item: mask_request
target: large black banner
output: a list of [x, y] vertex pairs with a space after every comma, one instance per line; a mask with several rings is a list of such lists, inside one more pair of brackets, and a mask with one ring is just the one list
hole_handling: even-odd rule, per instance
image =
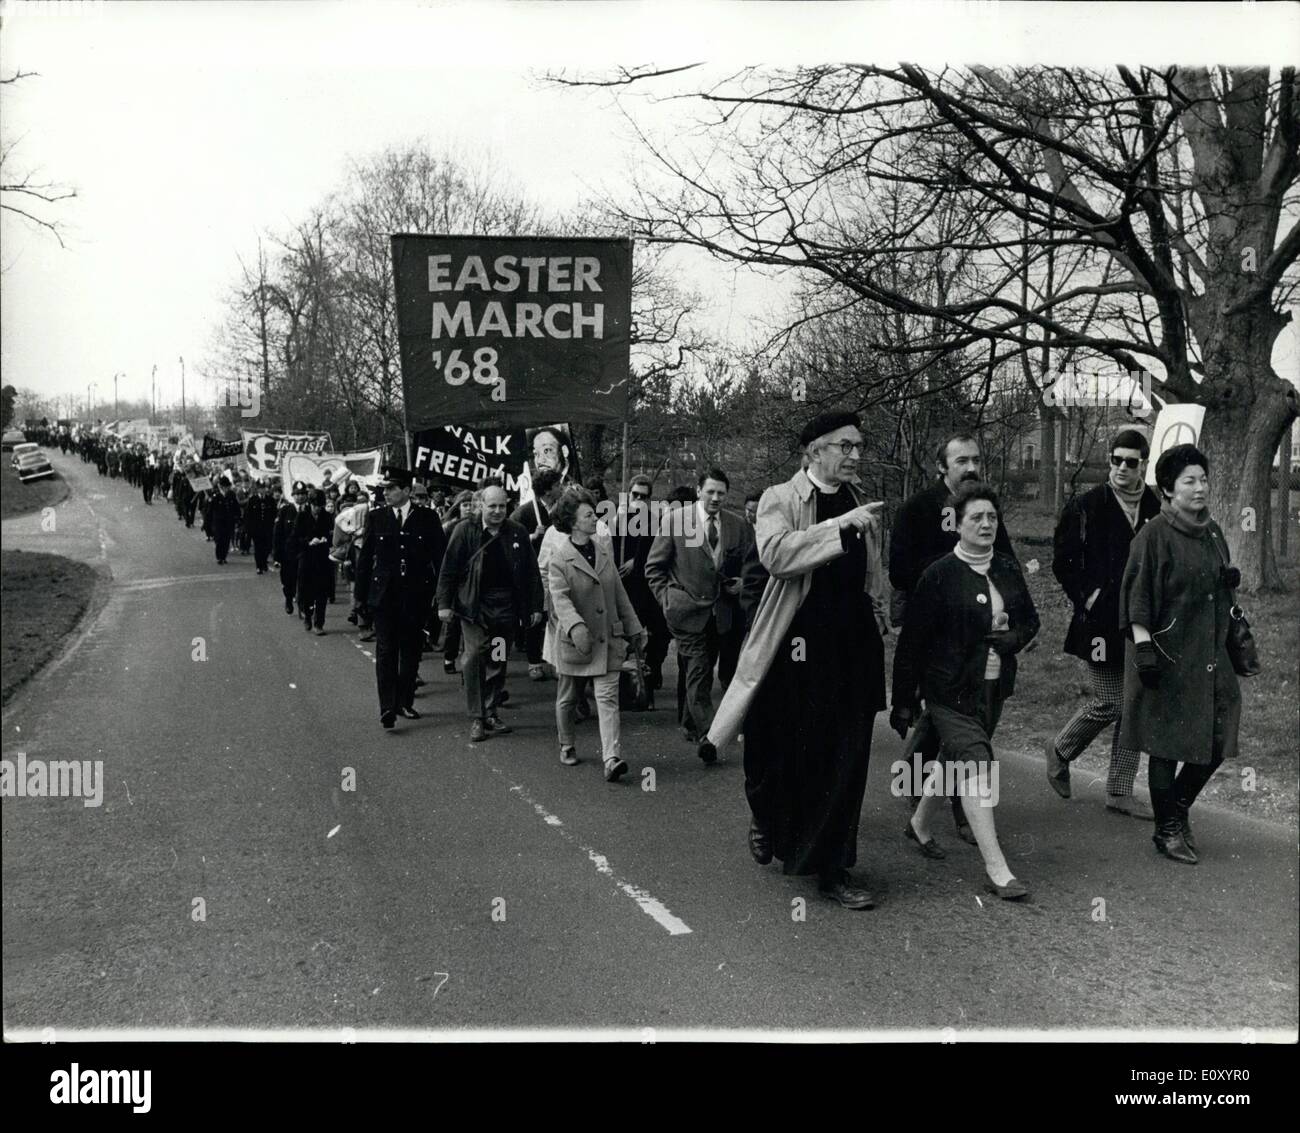
[[632, 245], [629, 240], [393, 235], [392, 242], [400, 351], [408, 429], [423, 430], [447, 424], [474, 424], [506, 430], [545, 420], [620, 423], [626, 410], [630, 342]]

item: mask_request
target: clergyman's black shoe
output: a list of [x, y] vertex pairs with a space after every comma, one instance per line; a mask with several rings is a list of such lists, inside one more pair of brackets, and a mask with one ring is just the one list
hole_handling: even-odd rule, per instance
[[818, 888], [824, 896], [839, 903], [846, 908], [856, 910], [872, 909], [875, 905], [875, 898], [869, 891], [854, 884], [847, 870], [841, 870], [831, 878], [822, 879]]
[[748, 840], [749, 850], [753, 858], [758, 864], [763, 865], [770, 863], [773, 857], [773, 849], [770, 835], [756, 820], [752, 819], [749, 831]]
[[386, 729], [392, 729], [395, 725], [396, 713], [392, 712], [383, 712], [380, 719], [381, 726]]
[[413, 708], [407, 707], [398, 707], [397, 714], [407, 719], [415, 720], [421, 718], [421, 714]]

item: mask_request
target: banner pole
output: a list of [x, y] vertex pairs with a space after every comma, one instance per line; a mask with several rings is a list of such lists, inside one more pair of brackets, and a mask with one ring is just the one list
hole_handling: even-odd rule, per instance
[[625, 413], [622, 429], [622, 446], [621, 493], [627, 493], [628, 489], [629, 469], [629, 426], [628, 417]]

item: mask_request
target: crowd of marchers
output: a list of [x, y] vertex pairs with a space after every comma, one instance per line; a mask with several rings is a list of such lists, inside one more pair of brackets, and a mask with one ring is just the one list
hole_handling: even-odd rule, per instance
[[[731, 511], [729, 475], [716, 467], [669, 493], [671, 524], [634, 522], [643, 514], [665, 515], [648, 476], [635, 476], [612, 514], [600, 479], [572, 485], [556, 469], [535, 469], [532, 498], [515, 506], [500, 482], [488, 480], [451, 498], [389, 468], [378, 486], [296, 483], [285, 500], [278, 481], [253, 480], [244, 469], [211, 466], [212, 490], [196, 494], [184, 463], [82, 439], [81, 458], [140, 487], [147, 504], [161, 491], [188, 528], [199, 512], [219, 564], [233, 551], [255, 557], [258, 575], [278, 571], [286, 612], [318, 635], [341, 584], [351, 587], [348, 619], [375, 648], [380, 725], [415, 719], [420, 660], [440, 651], [444, 673], [463, 680], [468, 740], [478, 743], [507, 733], [508, 665], [512, 650], [524, 650], [530, 680], [556, 682], [555, 721], [560, 762], [578, 765], [577, 722], [596, 716], [603, 778], [614, 783], [629, 771], [621, 749], [620, 711], [662, 687], [666, 655], [676, 647], [678, 726], [705, 766], [735, 741], [742, 743], [750, 854], [762, 866], [777, 858], [787, 874], [816, 876], [821, 893], [850, 909], [872, 908], [877, 899], [854, 868], [876, 714], [885, 711], [915, 767], [903, 837], [926, 859], [943, 860], [940, 817], [950, 806], [957, 836], [979, 850], [989, 893], [1022, 901], [1031, 890], [1006, 864], [996, 823], [996, 727], [1014, 692], [1018, 657], [1039, 631], [1039, 621], [994, 490], [983, 479], [977, 438], [957, 432], [937, 446], [935, 481], [901, 504], [884, 547], [881, 502], [866, 499], [858, 484], [864, 437], [856, 414], [829, 411], [808, 422], [800, 437], [801, 468]], [[1172, 861], [1195, 865], [1199, 851], [1189, 820], [1191, 806], [1220, 763], [1236, 754], [1241, 694], [1226, 643], [1238, 574], [1208, 506], [1209, 460], [1190, 443], [1164, 451], [1147, 486], [1148, 439], [1130, 427], [1111, 440], [1107, 481], [1070, 501], [1057, 520], [1052, 570], [1074, 608], [1063, 650], [1081, 659], [1093, 692], [1046, 746], [1046, 779], [1058, 796], [1071, 797], [1070, 766], [1097, 736], [1109, 734], [1108, 808], [1154, 822], [1154, 847]], [[898, 631], [887, 702], [884, 637]], [[1150, 803], [1133, 793], [1144, 752]]]

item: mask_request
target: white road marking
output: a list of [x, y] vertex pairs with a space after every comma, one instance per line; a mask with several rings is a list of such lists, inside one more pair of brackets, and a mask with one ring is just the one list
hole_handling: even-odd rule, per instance
[[[581, 843], [565, 829], [563, 821], [528, 796], [522, 785], [512, 785], [509, 790], [528, 802], [547, 825], [558, 830], [560, 834], [584, 852], [602, 874], [611, 877], [619, 890], [636, 902], [643, 911], [673, 936], [692, 934], [691, 928], [650, 893], [618, 877], [604, 856]], [[374, 657], [354, 639], [351, 643], [374, 663]], [[492, 766], [493, 773], [504, 778], [500, 770]]]
[[[672, 936], [692, 934], [691, 928], [650, 893], [617, 876], [607, 858], [594, 849], [583, 844], [567, 830], [559, 817], [549, 813], [545, 808], [528, 796], [522, 785], [512, 785], [509, 790], [528, 803], [543, 820], [584, 853], [600, 873], [612, 879], [618, 889], [633, 900], [642, 910]], [[493, 773], [505, 778], [500, 770], [492, 766]]]
[[247, 577], [238, 572], [185, 576], [166, 576], [129, 581], [116, 584], [116, 590], [133, 592], [152, 590], [185, 583], [198, 582], [224, 582], [242, 580]]

